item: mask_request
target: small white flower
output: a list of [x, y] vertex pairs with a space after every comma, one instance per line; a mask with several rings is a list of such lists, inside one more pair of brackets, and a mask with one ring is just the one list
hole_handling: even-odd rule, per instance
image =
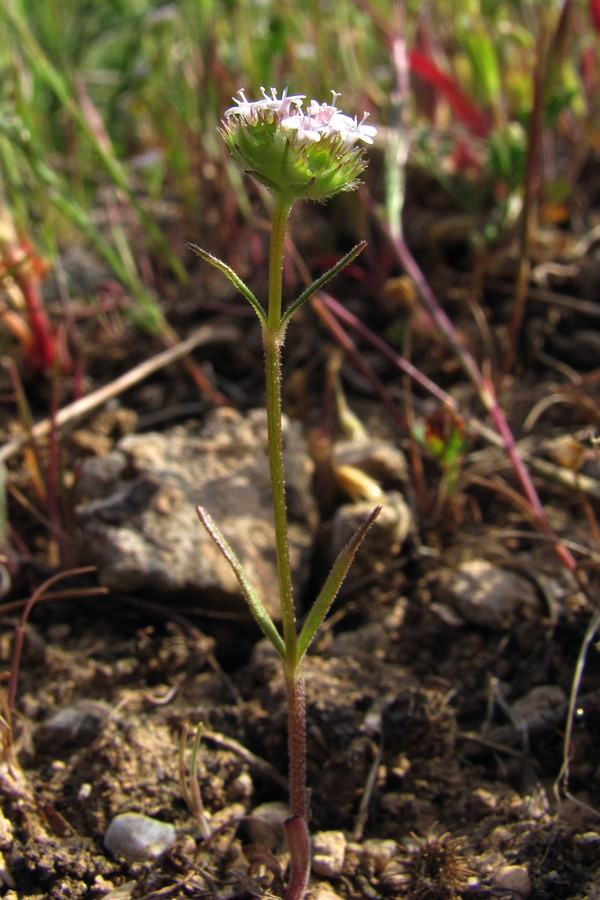
[[319, 104], [316, 100], [312, 99], [308, 111], [309, 115], [322, 125], [327, 125], [335, 115], [340, 113], [339, 112], [336, 107], [325, 103]]
[[325, 128], [318, 121], [309, 115], [299, 113], [285, 118], [281, 122], [281, 127], [296, 131], [297, 140], [319, 141]]
[[287, 88], [283, 91], [281, 99], [278, 98], [276, 89], [271, 87], [271, 95], [267, 93], [265, 88], [261, 87], [263, 98], [256, 101], [248, 101], [242, 88], [237, 92], [242, 99], [233, 98], [237, 106], [231, 107], [225, 111], [224, 116], [228, 118], [236, 116], [248, 123], [255, 123], [261, 113], [269, 111], [278, 117], [288, 116], [293, 107], [301, 109], [305, 95], [287, 95]]
[[374, 126], [364, 124], [369, 114], [365, 112], [359, 124], [356, 117], [352, 118], [342, 113], [336, 113], [332, 118], [329, 124], [330, 129], [339, 133], [342, 140], [345, 145], [350, 146], [354, 144], [358, 141], [362, 141], [367, 144], [373, 144], [373, 140], [377, 130]]
[[255, 101], [248, 101], [242, 88], [238, 92], [240, 98], [234, 97], [235, 105], [224, 112], [225, 119], [235, 118], [242, 124], [255, 124], [261, 116], [269, 112], [282, 127], [295, 131], [298, 140], [315, 142], [324, 137], [339, 136], [345, 147], [350, 147], [360, 141], [371, 145], [376, 132], [376, 127], [365, 124], [368, 113], [364, 114], [360, 122], [337, 109], [335, 103], [340, 94], [332, 90], [333, 103], [329, 104], [312, 99], [306, 112], [302, 109], [305, 95], [287, 95], [287, 87], [279, 98], [276, 88], [271, 87], [269, 92], [261, 86], [262, 98]]
[[239, 89], [238, 93], [241, 98], [233, 97], [233, 99], [237, 106], [231, 107], [224, 111], [224, 116], [228, 118], [235, 115], [249, 119], [251, 117], [253, 108], [256, 104], [247, 100], [243, 89]]
[[264, 99], [256, 103], [261, 109], [270, 110], [280, 117], [284, 117], [288, 115], [293, 107], [301, 109], [305, 95], [294, 95], [288, 96], [286, 87], [283, 91], [281, 99], [278, 98], [276, 88], [272, 87], [270, 97], [263, 86], [261, 90]]

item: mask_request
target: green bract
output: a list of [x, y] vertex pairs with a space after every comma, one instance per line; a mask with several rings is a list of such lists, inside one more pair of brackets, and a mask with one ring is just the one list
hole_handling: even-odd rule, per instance
[[312, 100], [306, 112], [302, 109], [303, 96], [288, 97], [285, 90], [280, 101], [273, 88], [270, 98], [263, 89], [263, 100], [248, 102], [241, 90], [237, 105], [226, 111], [221, 133], [235, 162], [269, 189], [279, 200], [290, 203], [298, 199], [323, 200], [339, 192], [355, 189], [366, 164], [358, 141], [372, 143], [375, 128], [358, 121], [342, 113], [333, 106]]

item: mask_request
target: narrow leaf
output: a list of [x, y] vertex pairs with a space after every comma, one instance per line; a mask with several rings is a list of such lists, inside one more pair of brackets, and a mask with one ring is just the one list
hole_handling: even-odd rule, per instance
[[378, 505], [356, 532], [349, 542], [340, 552], [327, 578], [304, 623], [298, 638], [296, 665], [299, 664], [331, 606], [358, 549], [368, 530], [379, 514], [382, 507]]
[[367, 241], [361, 241], [351, 250], [337, 263], [311, 284], [286, 310], [282, 318], [282, 327], [285, 328], [296, 310], [313, 295], [316, 291], [320, 289], [358, 256], [367, 245]]
[[201, 506], [196, 507], [199, 518], [213, 540], [231, 567], [238, 581], [250, 609], [260, 628], [269, 639], [281, 657], [285, 660], [285, 646], [282, 638], [256, 590], [250, 581], [238, 557], [208, 512]]
[[234, 270], [221, 260], [192, 242], [186, 242], [187, 248], [191, 250], [227, 277], [234, 286], [245, 298], [250, 304], [256, 313], [262, 325], [266, 325], [266, 314], [260, 302], [240, 277], [236, 274]]

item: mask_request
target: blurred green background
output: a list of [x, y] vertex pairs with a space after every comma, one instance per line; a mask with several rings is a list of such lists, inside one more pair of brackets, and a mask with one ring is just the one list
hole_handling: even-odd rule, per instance
[[[130, 238], [118, 216], [99, 227], [97, 213], [107, 186], [116, 190], [138, 222], [143, 239], [182, 280], [181, 248], [169, 247], [161, 229], [159, 201], [167, 197], [180, 205], [180, 215], [193, 221], [202, 200], [207, 171], [223, 170], [243, 205], [243, 180], [226, 161], [216, 130], [221, 114], [241, 86], [251, 98], [272, 85], [327, 100], [332, 88], [342, 92], [341, 106], [348, 112], [370, 111], [371, 121], [381, 127], [380, 146], [399, 124], [410, 124], [414, 161], [455, 190], [457, 202], [470, 209], [493, 193], [505, 200], [521, 188], [535, 73], [544, 80], [544, 126], [554, 128], [567, 113], [574, 143], [598, 141], [598, 35], [593, 26], [599, 5], [593, 0], [566, 2], [522, 0], [275, 0], [181, 0], [166, 4], [151, 0], [61, 0], [5, 0], [0, 11], [0, 215], [32, 240], [39, 252], [53, 256], [70, 241], [90, 242], [132, 293], [151, 306]], [[399, 100], [393, 89], [398, 75], [392, 63], [392, 45], [399, 36], [417, 56], [409, 94]], [[457, 149], [452, 127], [461, 126], [478, 172], [477, 190], [464, 187], [469, 166], [448, 171], [447, 161]], [[558, 199], [569, 171], [552, 173]], [[560, 23], [567, 7], [569, 22]]]

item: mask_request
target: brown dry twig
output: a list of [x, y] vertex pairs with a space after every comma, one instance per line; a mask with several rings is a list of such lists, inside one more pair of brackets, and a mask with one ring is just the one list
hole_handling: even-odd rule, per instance
[[240, 331], [232, 326], [211, 326], [199, 327], [186, 339], [138, 365], [103, 387], [59, 410], [53, 420], [49, 418], [43, 419], [32, 427], [30, 433], [9, 441], [0, 448], [0, 465], [19, 452], [31, 442], [45, 438], [55, 429], [72, 426], [107, 402], [168, 365], [186, 356], [199, 346], [219, 342], [240, 341]]

